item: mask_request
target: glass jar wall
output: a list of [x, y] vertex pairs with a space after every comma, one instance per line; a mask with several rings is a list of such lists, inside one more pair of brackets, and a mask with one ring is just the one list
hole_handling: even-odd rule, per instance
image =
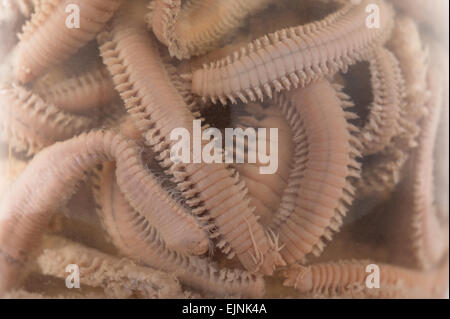
[[91, 0], [3, 0], [0, 5], [0, 297], [15, 298], [440, 298], [448, 296], [449, 188], [448, 1], [444, 0], [203, 0]]

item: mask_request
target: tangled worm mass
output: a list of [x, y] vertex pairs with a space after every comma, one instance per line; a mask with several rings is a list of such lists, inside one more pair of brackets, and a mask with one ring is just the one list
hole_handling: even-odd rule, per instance
[[[444, 298], [448, 286], [449, 202], [448, 161], [449, 102], [448, 81], [448, 42], [442, 34], [449, 17], [443, 14], [446, 1], [357, 0], [248, 0], [244, 1], [192, 0], [9, 0], [0, 2], [0, 272], [0, 298], [208, 298], [213, 297], [276, 298]], [[195, 136], [194, 120], [201, 120], [201, 131], [239, 129], [244, 132], [277, 129], [277, 136], [266, 134], [260, 144], [244, 139], [245, 150], [222, 147], [220, 154], [242, 155], [245, 163], [173, 161], [171, 132], [180, 128]], [[262, 155], [276, 147], [278, 168], [274, 174], [260, 174], [264, 156], [250, 162], [252, 152]], [[82, 293], [67, 290], [65, 279], [68, 264], [79, 265]], [[189, 149], [190, 158], [195, 158], [194, 147]], [[203, 139], [201, 147], [211, 142]]]

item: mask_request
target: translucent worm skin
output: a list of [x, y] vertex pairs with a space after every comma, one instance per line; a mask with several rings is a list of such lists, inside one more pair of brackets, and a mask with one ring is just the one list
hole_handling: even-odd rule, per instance
[[[428, 272], [422, 272], [396, 266], [369, 261], [351, 260], [346, 261], [334, 262], [320, 264], [316, 264], [306, 267], [296, 265], [284, 272], [286, 279], [283, 285], [293, 287], [301, 292], [310, 294], [313, 297], [330, 298], [328, 297], [343, 298], [443, 298], [447, 288], [446, 283], [448, 280], [448, 261]], [[373, 269], [366, 273], [366, 267], [374, 264], [379, 267], [379, 272], [380, 284], [379, 288], [367, 288], [366, 281], [369, 274], [373, 274]]]
[[[110, 196], [102, 201], [100, 213], [105, 227], [113, 242], [120, 250], [124, 254], [140, 263], [166, 271], [172, 272], [185, 284], [197, 289], [222, 296], [238, 295], [248, 297], [261, 297], [264, 293], [264, 282], [262, 278], [244, 271], [224, 269], [219, 270], [216, 266], [198, 257], [184, 255], [169, 248], [156, 229], [150, 224], [148, 219], [144, 214], [140, 214], [133, 210], [117, 187], [113, 185], [109, 191]], [[107, 164], [103, 173], [106, 179], [113, 179], [111, 164]]]
[[170, 158], [170, 147], [175, 143], [169, 139], [173, 129], [182, 128], [187, 129], [193, 137], [192, 128], [194, 117], [182, 97], [177, 91], [160, 57], [155, 39], [141, 27], [140, 21], [127, 17], [127, 13], [119, 13], [112, 23], [111, 29], [99, 35], [100, 49], [104, 61], [113, 76], [113, 80], [129, 112], [135, 120], [136, 126], [145, 137], [147, 145], [151, 146], [158, 160], [174, 178], [178, 188], [183, 194], [192, 210], [201, 220], [206, 221], [212, 238], [217, 239], [219, 247], [230, 257], [237, 256], [246, 269], [270, 275], [277, 264], [283, 264], [276, 244], [259, 223], [249, 204], [246, 187], [234, 170], [223, 164], [190, 163], [174, 164]]
[[130, 260], [118, 258], [60, 237], [52, 236], [45, 236], [43, 242], [43, 252], [37, 259], [37, 264], [43, 274], [63, 279], [67, 277], [66, 267], [71, 264], [75, 264], [79, 266], [80, 274], [80, 281], [81, 285], [85, 285], [103, 288], [105, 295], [110, 298], [129, 298], [135, 296], [142, 298], [149, 298], [153, 299], [182, 297], [182, 292], [179, 282], [172, 276], [160, 271], [145, 267], [139, 266]]
[[298, 179], [298, 191], [295, 206], [274, 218], [271, 227], [274, 231], [279, 231], [281, 244], [285, 245], [281, 252], [282, 256], [289, 265], [303, 260], [308, 253], [320, 254], [324, 246], [323, 239], [331, 240], [333, 231], [338, 231], [344, 217], [353, 200], [354, 190], [351, 182], [351, 178], [359, 178], [359, 165], [355, 158], [360, 156], [359, 149], [360, 145], [356, 137], [357, 129], [347, 122], [347, 115], [344, 108], [353, 105], [345, 95], [341, 93], [326, 80], [320, 80], [305, 88], [291, 91], [288, 97], [291, 107], [297, 111], [302, 122], [304, 129], [307, 152], [303, 171]]
[[[271, 97], [273, 90], [278, 91], [304, 86], [324, 76], [332, 74], [339, 70], [346, 70], [349, 65], [361, 60], [377, 45], [384, 42], [388, 38], [393, 27], [393, 9], [382, 0], [366, 0], [357, 5], [348, 4], [321, 21], [281, 30], [263, 37], [256, 40], [247, 47], [242, 48], [233, 55], [193, 72], [192, 77], [192, 91], [205, 98], [213, 101], [220, 100], [223, 104], [229, 100], [234, 103], [239, 97], [244, 103], [250, 100], [263, 99], [264, 95]], [[375, 4], [379, 6], [380, 28], [367, 28], [367, 17], [366, 6]]]
[[199, 55], [205, 53], [209, 50], [215, 48], [223, 37], [237, 29], [248, 15], [253, 14], [267, 6], [273, 0], [229, 0], [225, 1], [219, 0], [188, 0], [182, 5], [180, 0], [155, 0], [152, 4], [152, 11], [149, 15], [148, 22], [156, 36], [162, 43], [168, 46], [170, 54], [180, 59], [189, 58], [193, 55]]
[[61, 82], [55, 84], [48, 88], [39, 90], [37, 93], [45, 100], [52, 103], [58, 108], [67, 112], [78, 114], [92, 114], [94, 110], [106, 105], [115, 99], [118, 95], [114, 88], [114, 86], [107, 70], [100, 69], [84, 73], [80, 76], [70, 78]]
[[[185, 219], [186, 225], [183, 235], [189, 234], [189, 228], [199, 235], [201, 241], [205, 235], [190, 216], [179, 210], [178, 205], [160, 187], [157, 181], [149, 172], [140, 158], [139, 149], [120, 135], [110, 132], [95, 131], [46, 148], [34, 157], [25, 170], [10, 187], [3, 197], [0, 208], [0, 295], [17, 283], [17, 279], [34, 247], [38, 244], [42, 234], [45, 230], [53, 211], [65, 204], [74, 192], [76, 186], [84, 176], [84, 172], [105, 161], [115, 160], [117, 164], [116, 174], [119, 185], [129, 201], [137, 211], [151, 211], [155, 214], [148, 214], [149, 219], [161, 232], [170, 234], [177, 230], [178, 226], [174, 228], [174, 220], [181, 222]], [[49, 167], [48, 162], [54, 164]]]
[[371, 77], [371, 81], [374, 98], [373, 102], [369, 107], [369, 113], [366, 125], [361, 129], [360, 139], [363, 146], [362, 155], [368, 155], [383, 151], [391, 142], [393, 137], [399, 134], [400, 127], [399, 123], [401, 114], [405, 107], [404, 93], [405, 91], [405, 84], [398, 61], [390, 51], [382, 47], [374, 50], [369, 59]]
[[29, 155], [32, 155], [43, 148], [56, 142], [70, 138], [93, 127], [96, 121], [96, 119], [70, 114], [60, 110], [52, 104], [47, 103], [35, 94], [21, 86], [12, 86], [0, 90], [0, 132], [3, 139], [9, 140], [13, 150], [17, 152], [25, 152]]
[[[122, 0], [61, 0], [58, 4], [45, 20], [35, 24], [36, 28], [26, 28], [17, 49], [17, 55], [15, 63], [15, 75], [18, 80], [25, 83], [42, 74], [50, 67], [55, 65], [63, 61], [75, 53], [90, 40], [94, 39], [96, 34], [102, 29], [107, 21], [111, 18], [122, 2]], [[66, 13], [66, 9], [69, 4], [78, 6], [80, 11], [80, 28], [68, 28], [65, 23], [70, 13]], [[32, 19], [43, 19], [38, 15], [34, 15]]]

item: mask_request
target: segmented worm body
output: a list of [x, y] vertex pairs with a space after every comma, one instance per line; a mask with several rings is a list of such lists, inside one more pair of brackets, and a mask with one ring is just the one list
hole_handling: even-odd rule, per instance
[[373, 51], [369, 59], [371, 77], [371, 81], [374, 98], [373, 102], [369, 108], [369, 114], [365, 125], [361, 131], [360, 137], [363, 148], [362, 153], [365, 155], [373, 154], [383, 150], [390, 144], [393, 137], [396, 136], [401, 128], [399, 124], [401, 115], [405, 108], [404, 93], [405, 90], [403, 77], [397, 60], [391, 52], [381, 47]]
[[[377, 67], [376, 60], [371, 61], [372, 77], [374, 72], [388, 74], [397, 74], [397, 77], [390, 77], [401, 85], [397, 86], [401, 91], [397, 90], [393, 81], [388, 88], [385, 80], [381, 86], [394, 93], [397, 101], [404, 95], [404, 103], [398, 102], [398, 111], [390, 115], [390, 117], [396, 115], [398, 125], [397, 132], [393, 135], [390, 143], [382, 151], [367, 158], [363, 164], [362, 177], [358, 182], [358, 193], [362, 196], [391, 192], [401, 179], [401, 171], [409, 157], [410, 152], [417, 146], [417, 138], [420, 131], [419, 122], [427, 112], [426, 105], [429, 94], [427, 89], [426, 76], [428, 68], [427, 53], [424, 48], [416, 24], [407, 17], [401, 16], [396, 19], [396, 26], [388, 45], [398, 62], [403, 80], [399, 78], [400, 74], [397, 70], [395, 59], [385, 59], [385, 62], [391, 61], [393, 65], [389, 67], [389, 63], [385, 63], [384, 72], [382, 68]], [[376, 130], [384, 134], [381, 126], [375, 125]], [[382, 94], [383, 90], [375, 90], [373, 95]], [[389, 113], [384, 118], [389, 122]], [[393, 130], [387, 128], [388, 132]], [[404, 81], [404, 85], [400, 84]]]
[[104, 106], [114, 100], [117, 96], [113, 83], [107, 70], [103, 69], [98, 69], [73, 77], [66, 79], [47, 88], [39, 90], [37, 93], [45, 100], [52, 103], [60, 109], [71, 113], [82, 114], [92, 114], [92, 111]]
[[298, 180], [297, 184], [298, 190], [295, 205], [291, 204], [289, 209], [280, 210], [273, 220], [271, 228], [280, 233], [280, 240], [284, 247], [280, 252], [288, 264], [303, 260], [308, 253], [320, 254], [324, 246], [323, 239], [331, 240], [332, 232], [338, 230], [346, 213], [348, 207], [352, 202], [354, 191], [350, 178], [359, 178], [359, 165], [355, 160], [359, 155], [360, 144], [354, 135], [358, 130], [346, 121], [347, 116], [344, 108], [353, 105], [346, 96], [338, 91], [326, 80], [321, 80], [305, 88], [293, 90], [288, 97], [289, 103], [298, 113], [306, 137], [300, 137], [300, 142], [305, 148], [307, 153], [301, 156], [305, 158], [300, 173], [292, 176]]
[[[42, 74], [50, 67], [62, 62], [76, 52], [89, 41], [95, 38], [95, 36], [104, 26], [121, 4], [123, 0], [92, 0], [88, 1], [78, 0], [61, 0], [54, 4], [54, 8], [50, 12], [43, 10], [37, 14], [32, 16], [32, 20], [24, 30], [24, 34], [20, 36], [15, 66], [15, 75], [18, 80], [25, 83]], [[66, 9], [70, 5], [76, 5], [80, 13], [80, 27], [70, 28], [66, 26], [66, 20], [69, 18]]]
[[[220, 48], [211, 51], [203, 55], [197, 57], [193, 57], [188, 60], [183, 60], [178, 68], [178, 72], [182, 77], [186, 77], [186, 74], [192, 73], [193, 71], [203, 67], [205, 65], [209, 64], [214, 61], [224, 58], [246, 44], [251, 41], [252, 38], [247, 34], [237, 36], [232, 42], [225, 45]], [[191, 91], [191, 81], [186, 81], [189, 85], [189, 91]]]
[[[115, 215], [115, 210], [120, 209], [127, 211], [133, 211], [132, 207], [121, 192], [119, 196], [120, 191], [114, 175], [115, 169], [114, 163], [105, 163], [102, 171], [98, 173], [99, 176], [96, 184], [97, 192], [96, 197], [99, 204], [102, 209], [111, 210], [111, 214]], [[202, 237], [196, 230], [191, 237], [188, 230], [183, 220], [174, 219], [170, 221], [173, 225], [173, 232], [161, 232], [163, 238], [169, 248], [180, 252], [187, 255], [200, 255], [207, 252], [209, 242], [206, 232]], [[155, 206], [150, 206], [145, 210], [141, 210], [141, 213], [134, 213], [130, 214], [130, 221], [132, 216], [139, 217], [133, 222], [138, 226], [150, 222], [150, 225], [155, 225], [152, 215], [156, 209], [162, 209]], [[181, 204], [171, 208], [178, 211], [179, 214], [184, 214], [189, 215], [189, 212], [184, 210]], [[163, 214], [170, 214], [170, 212], [166, 212]], [[161, 192], [166, 192], [161, 189]]]
[[361, 178], [356, 183], [356, 187], [358, 191], [358, 195], [362, 197], [368, 196], [376, 194], [381, 195], [386, 195], [393, 191], [401, 180], [402, 176], [402, 170], [409, 157], [408, 150], [405, 151], [406, 146], [402, 140], [394, 138], [393, 145], [388, 146], [383, 152], [366, 157], [362, 167]]
[[79, 268], [80, 280], [80, 284], [95, 287], [103, 288], [105, 295], [110, 298], [127, 298], [139, 296], [141, 298], [174, 298], [182, 296], [181, 288], [175, 277], [153, 269], [136, 265], [130, 260], [118, 258], [60, 237], [52, 236], [45, 236], [43, 243], [43, 252], [37, 259], [37, 263], [43, 274], [63, 279], [67, 278], [66, 265], [76, 264]]
[[[178, 226], [172, 222], [186, 220], [184, 227], [184, 237], [192, 229], [194, 237], [198, 236], [198, 244], [204, 245], [205, 234], [197, 225], [190, 215], [185, 214], [180, 208], [165, 192], [161, 191], [160, 186], [141, 161], [138, 148], [118, 134], [110, 132], [95, 131], [66, 141], [58, 143], [40, 152], [30, 163], [22, 174], [17, 179], [4, 196], [0, 208], [0, 270], [2, 274], [0, 280], [0, 293], [4, 292], [17, 282], [17, 278], [32, 250], [38, 242], [53, 212], [62, 205], [64, 205], [74, 192], [74, 188], [83, 177], [86, 171], [105, 161], [115, 160], [117, 164], [116, 174], [118, 183], [130, 204], [138, 211], [148, 212], [147, 217], [162, 233], [173, 234], [178, 230]], [[50, 161], [53, 165], [49, 166]]]
[[429, 113], [422, 123], [422, 129], [419, 139], [419, 145], [412, 155], [409, 174], [405, 182], [405, 188], [403, 196], [412, 196], [412, 200], [405, 207], [404, 215], [410, 228], [408, 240], [417, 264], [423, 268], [430, 268], [441, 260], [448, 250], [449, 242], [448, 207], [441, 207], [435, 200], [436, 193], [434, 182], [436, 176], [434, 169], [436, 147], [441, 147], [437, 142], [440, 122], [444, 121], [443, 116], [448, 116], [448, 101], [445, 101], [444, 90], [442, 78], [439, 74], [441, 66], [432, 68], [428, 76], [428, 81], [432, 96], [428, 105]]
[[102, 200], [100, 213], [106, 229], [115, 245], [126, 255], [145, 265], [172, 272], [185, 284], [214, 294], [223, 295], [262, 296], [264, 289], [264, 283], [261, 277], [239, 270], [218, 269], [212, 264], [201, 258], [182, 254], [168, 247], [158, 231], [151, 224], [145, 214], [141, 214], [135, 211], [128, 203], [115, 182], [113, 164], [106, 164], [102, 173], [102, 178], [113, 181], [112, 185], [106, 188], [103, 183], [99, 191], [105, 195]]
[[160, 269], [172, 271], [184, 284], [216, 294], [225, 295], [260, 296], [264, 290], [264, 283], [261, 278], [243, 271], [223, 269], [219, 271], [214, 265], [201, 258], [185, 255], [170, 249], [157, 231], [149, 222], [145, 215], [137, 213], [127, 202], [114, 180], [114, 171], [110, 168], [114, 168], [111, 164], [107, 164], [103, 171], [103, 178], [110, 179], [114, 182], [110, 188], [109, 195], [103, 198], [100, 213], [106, 229], [115, 245], [126, 255], [141, 263]]
[[[0, 298], [209, 298], [213, 297], [300, 298], [436, 298], [448, 295], [449, 197], [448, 40], [442, 36], [448, 28], [448, 0], [0, 0]], [[67, 264], [79, 265], [82, 290], [66, 292]], [[240, 127], [247, 136], [257, 131], [256, 146], [244, 137], [244, 149], [239, 148]], [[229, 132], [235, 136], [232, 148], [230, 144]], [[33, 293], [45, 283], [42, 293]]]
[[410, 18], [403, 16], [396, 17], [396, 24], [392, 36], [387, 45], [398, 60], [405, 83], [405, 90], [406, 108], [401, 116], [402, 125], [406, 130], [409, 135], [409, 145], [413, 145], [417, 144], [415, 140], [420, 130], [416, 123], [426, 114], [426, 105], [428, 96], [426, 79], [428, 68], [428, 53], [421, 39], [417, 25]]
[[[314, 297], [361, 298], [435, 298], [441, 296], [446, 288], [445, 279], [448, 275], [447, 265], [439, 264], [436, 268], [425, 273], [391, 265], [361, 260], [347, 260], [345, 261], [316, 264], [307, 267], [299, 266], [293, 266], [284, 273], [286, 277], [284, 284]], [[379, 288], [373, 286], [378, 280], [374, 279], [379, 270]], [[378, 268], [372, 268], [371, 264]]]
[[373, 155], [363, 166], [362, 177], [358, 184], [359, 193], [363, 196], [375, 193], [390, 193], [401, 179], [401, 171], [409, 156], [410, 151], [417, 146], [417, 138], [420, 132], [419, 122], [427, 112], [426, 106], [429, 95], [426, 78], [428, 67], [428, 56], [421, 39], [417, 26], [409, 17], [399, 16], [396, 20], [396, 25], [388, 46], [398, 61], [404, 80], [404, 88], [405, 102], [403, 107], [399, 109], [398, 122], [400, 129], [392, 139], [392, 143], [385, 148], [381, 153]]
[[[245, 102], [249, 100], [263, 99], [264, 94], [271, 98], [273, 90], [277, 91], [304, 86], [321, 77], [332, 74], [339, 70], [346, 70], [348, 66], [362, 59], [373, 47], [382, 43], [389, 37], [393, 24], [393, 9], [383, 1], [363, 1], [358, 6], [350, 3], [321, 21], [305, 25], [281, 30], [253, 41], [248, 47], [244, 47], [233, 55], [193, 72], [192, 77], [192, 91], [197, 94], [213, 101], [220, 100], [223, 104], [229, 100], [234, 103], [238, 98]], [[379, 6], [380, 28], [367, 28], [366, 6], [375, 4]]]
[[289, 99], [285, 95], [279, 94], [274, 97], [274, 103], [278, 108], [288, 123], [291, 130], [293, 147], [292, 161], [291, 170], [288, 178], [286, 187], [284, 189], [279, 206], [272, 218], [271, 222], [271, 226], [277, 228], [286, 221], [295, 209], [301, 179], [304, 175], [304, 172], [306, 168], [307, 156], [308, 152], [307, 135], [301, 118], [295, 108], [291, 106]]
[[31, 14], [31, 19], [28, 19], [22, 27], [22, 32], [18, 35], [19, 39], [25, 39], [29, 37], [33, 33], [43, 24], [46, 22], [46, 21], [56, 9], [58, 5], [62, 4], [62, 0], [36, 0], [34, 2], [33, 11]]
[[58, 141], [64, 140], [89, 129], [93, 127], [96, 121], [95, 119], [89, 118], [68, 113], [60, 110], [54, 105], [47, 103], [38, 96], [25, 88], [20, 86], [12, 86], [0, 90], [0, 131], [3, 140], [9, 140], [12, 149], [17, 152], [25, 152], [29, 155], [32, 155], [43, 148], [52, 144]]
[[180, 59], [189, 58], [193, 55], [200, 55], [216, 47], [221, 39], [227, 34], [237, 29], [248, 15], [253, 14], [266, 7], [273, 0], [249, 0], [245, 1], [235, 0], [222, 1], [220, 0], [189, 0], [182, 4], [181, 0], [155, 0], [152, 4], [152, 11], [149, 15], [148, 22], [156, 36], [162, 43], [168, 46], [170, 54]]
[[174, 128], [184, 128], [193, 134], [192, 123], [195, 118], [170, 80], [170, 76], [162, 63], [154, 38], [139, 26], [140, 22], [127, 18], [127, 13], [116, 17], [110, 30], [99, 35], [100, 50], [105, 63], [113, 76], [114, 83], [124, 101], [129, 113], [135, 118], [137, 128], [144, 134], [147, 144], [151, 146], [157, 158], [170, 174], [174, 176], [174, 180], [194, 213], [204, 220], [212, 219], [216, 229], [210, 228], [211, 238], [217, 238], [219, 247], [230, 257], [236, 255], [244, 266], [251, 271], [259, 271], [271, 274], [276, 264], [282, 264], [277, 248], [257, 220], [246, 196], [246, 188], [235, 171], [224, 164], [187, 163], [175, 164], [170, 158], [169, 147], [175, 143], [169, 139]]
[[[251, 115], [238, 117], [235, 124], [244, 130], [249, 129], [254, 129], [257, 133], [259, 128], [266, 128], [266, 151], [274, 152], [270, 148], [271, 139], [276, 142], [276, 146], [278, 149], [278, 166], [277, 171], [273, 174], [263, 175], [259, 173], [259, 168], [267, 165], [260, 162], [257, 155], [256, 163], [247, 163], [235, 165], [238, 172], [245, 182], [248, 188], [252, 206], [255, 206], [263, 225], [269, 225], [273, 217], [274, 213], [279, 207], [282, 195], [287, 186], [287, 182], [291, 171], [292, 147], [292, 135], [286, 120], [278, 113], [276, 108], [272, 106], [265, 109], [258, 105], [249, 104], [246, 109]], [[278, 128], [277, 140], [269, 134], [269, 128]], [[259, 152], [258, 148], [253, 149], [245, 142], [247, 156], [249, 151]]]

